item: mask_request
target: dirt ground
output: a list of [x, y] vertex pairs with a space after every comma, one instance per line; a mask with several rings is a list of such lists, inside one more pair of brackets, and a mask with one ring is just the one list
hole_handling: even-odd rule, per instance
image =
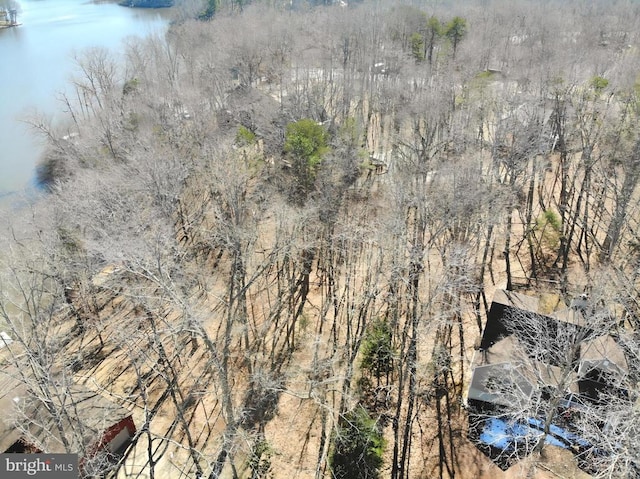
[[[312, 288], [305, 311], [308, 327], [298, 330], [298, 348], [284, 374], [275, 416], [266, 424], [264, 434], [270, 446], [271, 471], [274, 478], [299, 479], [316, 479], [327, 467], [327, 448], [321, 451], [322, 431], [329, 436], [336, 420], [335, 413], [342, 398], [340, 390], [343, 364], [331, 364], [333, 375], [317, 386], [311, 381], [314, 350], [321, 357], [330, 357], [328, 330], [320, 338], [313, 334], [321, 299]], [[147, 404], [157, 402], [167, 388], [152, 345], [141, 333], [137, 348], [123, 349], [115, 345], [123, 344], [122, 335], [140, 333], [129, 329], [133, 311], [123, 298], [113, 298], [102, 313], [99, 328], [105, 347], [100, 350], [101, 357], [93, 367], [79, 371], [77, 379], [95, 387], [132, 410], [135, 422], [140, 428], [144, 423], [149, 408], [135, 396], [140, 392], [136, 385], [140, 371], [131, 366], [134, 361], [145, 373]], [[544, 457], [527, 459], [503, 472], [466, 438], [465, 412], [461, 411], [452, 424], [455, 453], [455, 477], [459, 479], [512, 479], [525, 477], [533, 479], [584, 479], [590, 477], [577, 469], [570, 453], [551, 447], [546, 448]], [[219, 397], [219, 390], [213, 375], [204, 383], [200, 377], [209, 366], [201, 345], [189, 357], [179, 358], [179, 384], [192, 391], [196, 383], [194, 404], [189, 413], [190, 430], [197, 445], [211, 464], [220, 446], [225, 428]], [[139, 473], [144, 478], [150, 436], [152, 448], [163, 442], [166, 449], [157, 452], [156, 477], [176, 479], [190, 477], [183, 469], [190, 461], [183, 434], [176, 433], [176, 412], [172, 402], [165, 399], [155, 414], [149, 426], [150, 434], [143, 435], [127, 459], [120, 477], [129, 477]], [[437, 428], [433, 401], [429, 404], [420, 403], [412, 440], [411, 477], [417, 479], [438, 477], [438, 447], [435, 439]], [[479, 333], [475, 318], [468, 311], [464, 317], [465, 350], [462, 362], [465, 372], [465, 390]], [[426, 371], [433, 346], [431, 324], [420, 333], [425, 340], [419, 346], [419, 379], [426, 384], [430, 379]], [[246, 450], [250, 448], [252, 434], [241, 431], [237, 438], [236, 464], [246, 463]], [[99, 350], [99, 336], [86, 335], [69, 345], [70, 350]], [[389, 476], [393, 431], [388, 423], [384, 429], [387, 447], [381, 478]], [[240, 373], [233, 376], [236, 404], [241, 404], [249, 379]], [[210, 337], [216, 337], [219, 326], [217, 314], [210, 314], [202, 323]], [[505, 278], [504, 260], [496, 255], [492, 267], [493, 279]], [[505, 287], [506, 282], [492, 284], [487, 280], [486, 300], [491, 301], [494, 289]], [[241, 363], [244, 358], [240, 350], [229, 360]], [[111, 270], [99, 274], [99, 281], [108, 281]], [[232, 477], [230, 466], [223, 470], [223, 477]], [[325, 458], [317, 472], [318, 457], [323, 454]], [[213, 281], [212, 288], [224, 290], [224, 286]], [[240, 477], [247, 477], [246, 468], [240, 467]], [[514, 268], [514, 275], [524, 275], [524, 271]], [[269, 243], [270, 235], [265, 231], [265, 244]], [[212, 300], [209, 307], [212, 312], [216, 306]]]

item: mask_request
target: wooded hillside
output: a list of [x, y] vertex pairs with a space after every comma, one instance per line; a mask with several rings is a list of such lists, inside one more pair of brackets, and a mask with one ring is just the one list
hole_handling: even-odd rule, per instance
[[[344, 6], [217, 5], [210, 20], [194, 19], [200, 10], [186, 5], [166, 36], [129, 41], [123, 58], [97, 48], [79, 55], [72, 90], [61, 99], [69, 121], [59, 125], [34, 120], [49, 145], [39, 173], [48, 191], [8, 222], [0, 268], [0, 316], [15, 344], [2, 358], [24, 370], [30, 393], [63, 422], [75, 410], [56, 406], [77, 381], [131, 410], [139, 433], [116, 465], [102, 458], [91, 466], [115, 477], [354, 478], [500, 477], [501, 472], [466, 439], [466, 414], [461, 402], [493, 292], [498, 288], [546, 293], [567, 305], [582, 292], [616, 313], [615, 334], [623, 344], [629, 373], [624, 385], [634, 400], [592, 410], [593, 422], [611, 426], [588, 430], [603, 454], [589, 471], [595, 477], [638, 477], [640, 419], [637, 406], [640, 320], [640, 195], [640, 5], [633, 1], [493, 2], [368, 3]], [[79, 431], [66, 431], [63, 443], [68, 452], [86, 453]], [[531, 476], [545, 459], [544, 451], [526, 464]]]

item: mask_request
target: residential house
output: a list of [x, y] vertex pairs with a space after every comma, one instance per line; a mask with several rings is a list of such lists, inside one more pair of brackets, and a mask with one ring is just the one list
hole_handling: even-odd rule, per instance
[[[488, 314], [486, 324], [473, 362], [471, 380], [465, 400], [470, 413], [470, 438], [476, 440], [479, 447], [490, 455], [504, 459], [503, 449], [520, 447], [525, 439], [505, 437], [508, 430], [539, 437], [541, 433], [540, 420], [535, 409], [560, 389], [563, 396], [558, 407], [564, 411], [577, 410], [590, 403], [599, 403], [611, 394], [626, 399], [629, 394], [623, 385], [628, 369], [624, 353], [609, 325], [615, 329], [616, 323], [605, 307], [594, 308], [584, 296], [573, 302], [571, 306], [549, 313], [540, 312], [539, 298], [502, 290], [496, 292]], [[559, 420], [554, 426], [556, 433], [546, 438], [547, 443], [578, 449], [588, 446], [580, 437], [562, 428], [574, 429], [568, 424], [561, 425]], [[497, 464], [504, 468], [509, 467], [510, 461]]]
[[100, 393], [69, 380], [54, 377], [40, 384], [28, 373], [12, 365], [4, 365], [0, 371], [0, 453], [78, 453], [80, 457], [80, 466], [98, 457], [107, 461], [115, 461], [122, 455], [136, 433], [136, 428], [130, 411], [108, 399]]

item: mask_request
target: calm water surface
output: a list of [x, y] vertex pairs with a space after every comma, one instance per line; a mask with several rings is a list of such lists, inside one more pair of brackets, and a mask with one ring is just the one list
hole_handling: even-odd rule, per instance
[[114, 3], [96, 3], [75, 0], [20, 0], [18, 18], [22, 26], [0, 30], [0, 198], [25, 190], [33, 185], [35, 166], [44, 147], [23, 120], [37, 111], [54, 120], [64, 106], [56, 99], [57, 94], [65, 89], [75, 67], [72, 55], [92, 47], [104, 47], [115, 52], [122, 50], [124, 38], [135, 36], [143, 37], [152, 34], [162, 34], [167, 30], [169, 12], [165, 10], [132, 9], [121, 7]]

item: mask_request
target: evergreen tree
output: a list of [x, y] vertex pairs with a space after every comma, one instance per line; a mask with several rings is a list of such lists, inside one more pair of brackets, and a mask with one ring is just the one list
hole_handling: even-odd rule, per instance
[[362, 406], [345, 415], [335, 434], [335, 441], [331, 464], [334, 479], [375, 479], [379, 477], [379, 469], [382, 464], [382, 455], [384, 447], [384, 441], [375, 421]]
[[446, 25], [445, 30], [445, 34], [451, 42], [453, 47], [453, 57], [455, 58], [456, 53], [458, 45], [466, 35], [467, 31], [467, 25], [466, 20], [458, 16], [456, 16]]

